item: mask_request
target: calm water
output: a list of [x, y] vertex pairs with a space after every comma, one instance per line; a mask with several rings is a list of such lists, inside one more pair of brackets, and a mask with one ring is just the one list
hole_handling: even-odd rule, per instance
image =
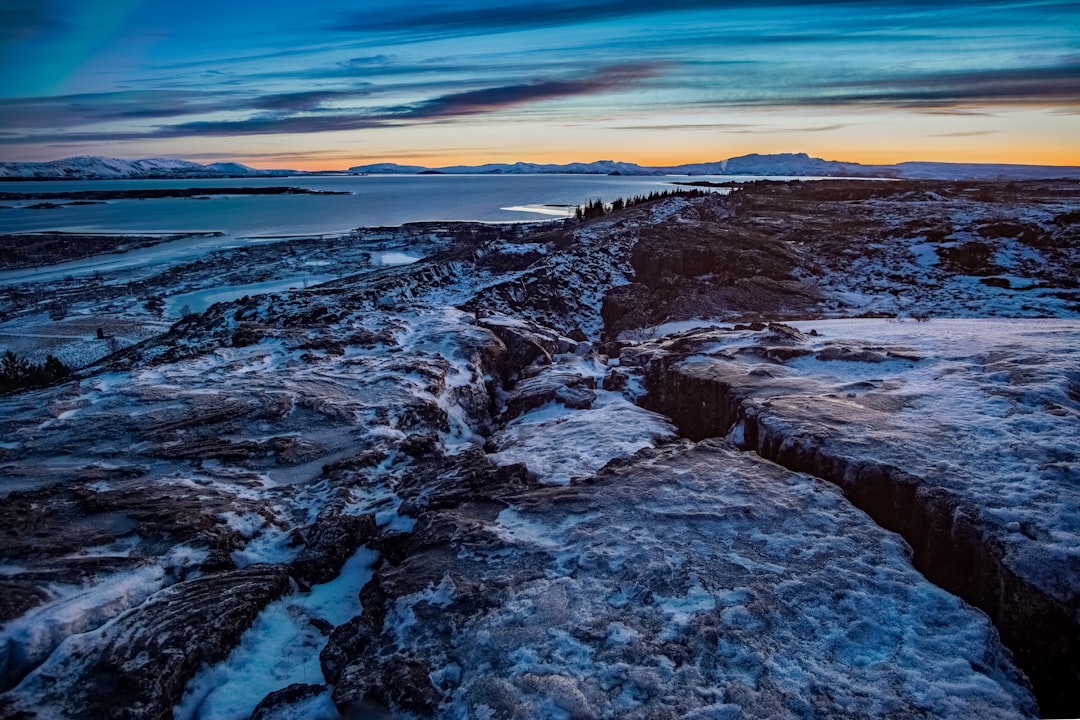
[[[596, 198], [606, 201], [677, 188], [673, 182], [712, 179], [704, 176], [630, 177], [594, 175], [435, 175], [412, 176], [374, 175], [242, 179], [0, 182], [0, 192], [36, 192], [160, 188], [286, 186], [345, 192], [349, 195], [213, 196], [209, 199], [176, 198], [114, 200], [99, 204], [38, 211], [22, 207], [39, 201], [0, 202], [0, 233], [47, 231], [118, 233], [197, 231], [220, 231], [224, 236], [186, 238], [120, 254], [107, 254], [41, 268], [0, 271], [0, 284], [48, 280], [109, 270], [141, 269], [149, 273], [170, 264], [188, 261], [221, 246], [257, 241], [260, 236], [289, 236], [339, 233], [359, 227], [392, 226], [421, 221], [522, 222], [548, 220]], [[762, 178], [726, 176], [717, 180], [746, 181]]]
[[[670, 183], [685, 178], [546, 175], [388, 176], [360, 176], [201, 180], [12, 182], [0, 183], [0, 191], [33, 192], [184, 187], [292, 186], [320, 190], [346, 191], [351, 195], [313, 196], [214, 196], [209, 199], [174, 198], [137, 200], [112, 200], [103, 205], [72, 206], [50, 210], [32, 210], [16, 206], [0, 210], [0, 232], [57, 230], [62, 231], [117, 232], [201, 230], [222, 231], [229, 237], [334, 233], [362, 226], [391, 226], [410, 222], [458, 220], [492, 222], [515, 222], [551, 219], [554, 215], [505, 209], [532, 205], [575, 206], [597, 197], [605, 201], [674, 187]], [[27, 205], [36, 201], [0, 205]]]

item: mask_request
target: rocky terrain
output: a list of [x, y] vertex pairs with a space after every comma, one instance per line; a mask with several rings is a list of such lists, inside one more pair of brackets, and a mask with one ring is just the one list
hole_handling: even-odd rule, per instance
[[[852, 182], [750, 185], [727, 196], [666, 199], [582, 223], [553, 223], [520, 230], [430, 226], [235, 249], [163, 273], [101, 278], [97, 291], [68, 281], [6, 289], [7, 329], [34, 321], [45, 292], [69, 292], [69, 311], [135, 323], [157, 317], [144, 301], [220, 281], [222, 272], [267, 272], [276, 277], [326, 251], [357, 273], [323, 285], [223, 301], [81, 368], [67, 383], [0, 397], [0, 585], [0, 718], [658, 717], [1054, 717], [1080, 713], [1080, 533], [1077, 437], [1080, 432], [1080, 195], [1070, 183]], [[397, 267], [372, 264], [371, 254], [403, 248], [423, 258]]]

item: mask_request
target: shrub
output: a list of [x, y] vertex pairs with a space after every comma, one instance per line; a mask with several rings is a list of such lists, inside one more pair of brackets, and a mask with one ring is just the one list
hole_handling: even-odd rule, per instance
[[70, 376], [70, 370], [66, 365], [52, 355], [48, 355], [44, 363], [35, 364], [9, 350], [0, 357], [0, 394], [24, 388], [45, 386]]

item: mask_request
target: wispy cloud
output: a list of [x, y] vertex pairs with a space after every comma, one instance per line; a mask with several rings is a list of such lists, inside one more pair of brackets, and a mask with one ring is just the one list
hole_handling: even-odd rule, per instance
[[[132, 130], [38, 133], [0, 137], [2, 144], [41, 142], [96, 142], [164, 138], [316, 133], [376, 128], [478, 115], [553, 99], [596, 94], [625, 88], [640, 80], [652, 77], [663, 70], [663, 64], [631, 64], [601, 69], [595, 73], [574, 79], [542, 80], [441, 95], [415, 104], [348, 111], [323, 110], [325, 103], [362, 97], [363, 91], [315, 91], [266, 95], [246, 99], [190, 96], [190, 105], [159, 107], [136, 106], [132, 97], [96, 96], [65, 97], [8, 104], [7, 111], [19, 110], [24, 123], [42, 113], [59, 108], [70, 113], [77, 104], [79, 116], [100, 121], [134, 117], [151, 118], [158, 112], [176, 117], [201, 112], [244, 109], [262, 111], [248, 118], [201, 120], [158, 126], [145, 130]], [[181, 96], [167, 94], [159, 99], [175, 103]]]
[[354, 89], [306, 91], [249, 95], [238, 90], [215, 88], [205, 91], [182, 90], [130, 91], [13, 99], [0, 103], [0, 124], [10, 128], [70, 128], [120, 121], [150, 120], [239, 111], [255, 111], [263, 113], [267, 118], [284, 117], [301, 112], [317, 112], [329, 103], [350, 101], [365, 97], [370, 93], [365, 87]]
[[995, 134], [997, 131], [989, 130], [983, 130], [979, 131], [962, 131], [956, 132], [936, 133], [931, 136], [935, 137], [975, 137]]
[[1080, 105], [1080, 62], [1074, 61], [1050, 66], [980, 70], [974, 71], [927, 73], [854, 82], [833, 83], [824, 88], [821, 96], [804, 98], [806, 102], [831, 103], [878, 104], [921, 107], [983, 105], [1045, 104]]
[[641, 63], [608, 68], [588, 77], [574, 80], [550, 80], [502, 86], [446, 95], [403, 108], [400, 113], [394, 113], [395, 117], [411, 119], [452, 117], [491, 112], [510, 107], [551, 99], [600, 93], [624, 88], [637, 81], [655, 76], [662, 70], [664, 65]]
[[[393, 12], [375, 13], [368, 11], [346, 15], [327, 25], [329, 29], [367, 34], [394, 33], [437, 35], [485, 34], [555, 27], [670, 13], [733, 11], [762, 8], [807, 10], [817, 7], [846, 6], [856, 9], [884, 9], [893, 12], [899, 9], [942, 8], [949, 9], [985, 7], [988, 3], [977, 0], [952, 0], [937, 2], [910, 0], [903, 5], [887, 0], [542, 0], [538, 2], [463, 2], [450, 9], [440, 4], [423, 3], [397, 4]], [[1049, 2], [1013, 2], [1010, 7], [1055, 5]]]
[[5, 0], [0, 7], [0, 43], [9, 42], [55, 31], [63, 24], [54, 2], [47, 0]]

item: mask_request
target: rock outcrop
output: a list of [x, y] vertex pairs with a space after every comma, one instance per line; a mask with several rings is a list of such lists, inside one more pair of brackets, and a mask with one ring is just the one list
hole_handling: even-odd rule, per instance
[[1034, 684], [1044, 711], [1052, 716], [1075, 714], [1080, 675], [1080, 560], [1075, 551], [1080, 533], [1080, 502], [1072, 476], [1073, 461], [1058, 439], [1080, 433], [1080, 406], [1069, 394], [1069, 378], [1078, 371], [1067, 350], [1080, 332], [1075, 324], [972, 325], [942, 321], [904, 326], [871, 320], [836, 325], [818, 321], [814, 338], [777, 324], [762, 332], [703, 329], [652, 342], [624, 354], [624, 364], [637, 363], [645, 372], [646, 405], [671, 417], [686, 436], [697, 439], [727, 435], [741, 447], [793, 470], [826, 479], [842, 488], [846, 497], [881, 525], [902, 535], [913, 548], [915, 565], [930, 580], [986, 611]]
[[419, 516], [399, 560], [385, 562], [362, 594], [364, 614], [334, 632], [322, 658], [335, 703], [345, 716], [360, 703], [423, 717], [491, 716], [517, 719], [562, 714], [574, 717], [696, 717], [720, 713], [761, 717], [792, 715], [901, 716], [916, 711], [931, 715], [1032, 716], [1036, 704], [985, 617], [954, 597], [926, 583], [908, 564], [906, 546], [849, 505], [835, 488], [714, 442], [647, 452], [569, 487], [506, 491]]

